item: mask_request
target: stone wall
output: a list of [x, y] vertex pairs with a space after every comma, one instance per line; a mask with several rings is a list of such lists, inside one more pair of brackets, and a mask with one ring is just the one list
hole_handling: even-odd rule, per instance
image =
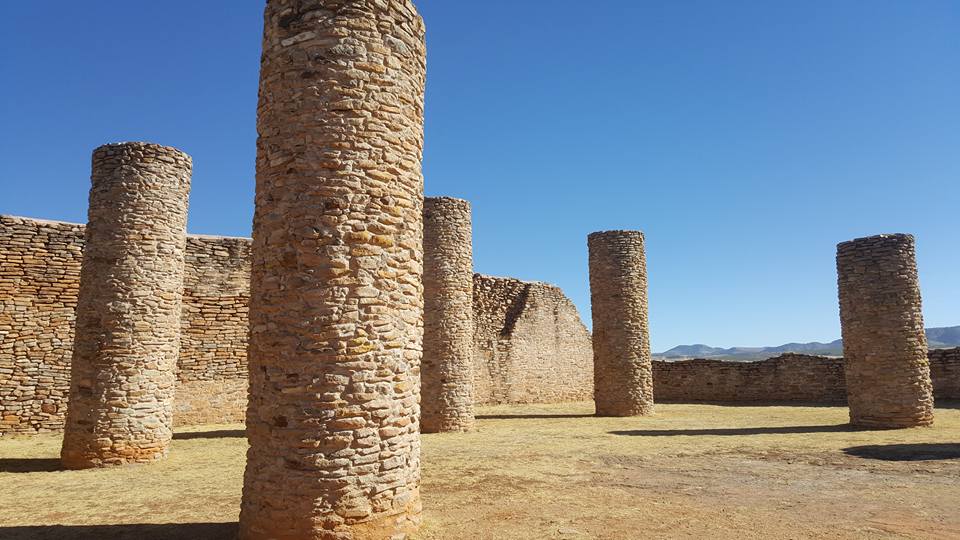
[[653, 361], [654, 397], [657, 402], [783, 402], [844, 403], [846, 398], [843, 363], [842, 359], [793, 354], [786, 354], [761, 361], [743, 362], [700, 359], [673, 361]]
[[[843, 359], [787, 353], [777, 357], [759, 361], [747, 362], [698, 359], [675, 361], [653, 361], [654, 396], [657, 402], [765, 402], [842, 404], [846, 402], [846, 385]], [[930, 350], [929, 359], [936, 400], [960, 400], [960, 348]]]
[[960, 347], [950, 349], [938, 349], [930, 350], [928, 354], [934, 396], [935, 400], [960, 400]]
[[575, 307], [560, 288], [548, 284], [474, 274], [474, 308], [475, 330], [474, 353], [474, 394], [477, 404], [512, 403], [542, 403], [589, 400], [593, 397], [593, 368], [591, 338]]
[[[62, 430], [69, 384], [75, 312], [84, 239], [84, 225], [0, 215], [0, 433], [32, 433]], [[174, 418], [177, 425], [242, 421], [246, 402], [246, 360], [247, 306], [249, 294], [249, 239], [196, 236], [188, 236], [181, 321], [181, 346]]]
[[[0, 215], [0, 433], [33, 433], [63, 429], [84, 229], [82, 225]], [[559, 288], [547, 284], [474, 275], [475, 333], [473, 379], [478, 404], [592, 400], [592, 357], [590, 336], [575, 308]], [[180, 359], [174, 419], [178, 425], [243, 421], [246, 403], [246, 341], [250, 239], [190, 235], [187, 242]], [[735, 362], [711, 360], [653, 361], [655, 397], [659, 401], [767, 402], [780, 400], [799, 402], [842, 402], [845, 398], [841, 360], [792, 355], [758, 362]], [[939, 400], [960, 399], [960, 348], [929, 351], [935, 398]], [[816, 365], [801, 362], [801, 358], [811, 359]]]
[[243, 422], [247, 399], [247, 353], [250, 253], [251, 240], [244, 238], [192, 235], [187, 238], [186, 260], [178, 380], [174, 420], [179, 425]]

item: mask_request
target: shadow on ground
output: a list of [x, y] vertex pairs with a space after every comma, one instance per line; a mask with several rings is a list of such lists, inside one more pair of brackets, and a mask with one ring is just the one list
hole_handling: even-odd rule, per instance
[[960, 444], [942, 443], [918, 443], [910, 444], [870, 445], [851, 447], [843, 449], [844, 453], [851, 456], [870, 459], [889, 461], [926, 461], [960, 459]]
[[5, 473], [21, 473], [52, 472], [61, 470], [61, 460], [54, 458], [0, 458], [0, 472]]
[[484, 420], [495, 419], [549, 419], [582, 418], [596, 418], [596, 416], [592, 414], [519, 414], [515, 415], [507, 414], [501, 414], [499, 415], [477, 415], [476, 419]]
[[794, 434], [840, 432], [869, 431], [869, 429], [860, 428], [846, 424], [832, 425], [795, 426], [773, 427], [720, 428], [664, 430], [625, 430], [608, 432], [614, 435], [654, 437], [673, 436], [737, 436], [775, 434]]
[[147, 524], [113, 525], [78, 525], [30, 526], [0, 527], [0, 538], [7, 540], [59, 540], [63, 539], [80, 540], [196, 540], [200, 539], [219, 540], [235, 539], [238, 533], [238, 523], [226, 523]]
[[235, 430], [218, 430], [198, 432], [183, 432], [173, 434], [173, 440], [215, 439], [224, 438], [245, 438], [246, 436], [245, 430], [241, 429], [237, 429]]

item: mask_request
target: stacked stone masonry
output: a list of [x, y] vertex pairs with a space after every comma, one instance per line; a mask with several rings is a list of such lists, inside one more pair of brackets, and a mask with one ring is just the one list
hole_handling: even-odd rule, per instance
[[594, 396], [597, 414], [601, 416], [632, 416], [652, 414], [654, 405], [654, 394], [648, 321], [646, 264], [643, 233], [636, 231], [604, 231], [588, 235], [590, 289], [593, 324], [594, 378]]
[[[0, 215], [0, 433], [36, 433], [63, 430], [68, 395], [75, 315], [85, 230], [83, 225]], [[173, 414], [175, 425], [243, 421], [247, 399], [247, 308], [249, 296], [249, 239], [199, 236], [187, 236], [177, 381]]]
[[727, 403], [736, 402], [831, 403], [840, 404], [846, 402], [846, 392], [842, 359], [794, 354], [786, 354], [761, 361], [745, 362], [699, 359], [675, 361], [653, 361], [654, 393], [660, 403], [708, 402]]
[[475, 274], [473, 282], [474, 336], [473, 391], [476, 404], [523, 403], [550, 403], [589, 400], [593, 397], [593, 365], [590, 333], [582, 322], [575, 306], [558, 287], [544, 283]]
[[837, 248], [838, 287], [847, 386], [851, 423], [862, 426], [892, 428], [928, 425], [933, 422], [934, 400], [927, 353], [916, 264], [914, 239], [911, 235], [893, 234], [863, 238], [839, 244]]
[[422, 433], [469, 431], [474, 427], [472, 380], [474, 326], [473, 313], [473, 269], [471, 208], [469, 202], [459, 199], [440, 197], [424, 199], [424, 337], [421, 373], [421, 429]]
[[417, 530], [421, 515], [419, 405], [423, 326], [423, 180], [421, 171], [425, 72], [425, 27], [410, 0], [269, 0], [265, 9], [258, 110], [257, 179], [252, 255], [249, 358], [250, 392], [246, 422], [249, 444], [240, 517], [241, 539], [404, 539]]
[[[0, 435], [62, 431], [69, 384], [70, 361], [84, 231], [83, 225], [6, 216], [0, 216]], [[573, 305], [555, 285], [478, 275], [474, 276], [474, 310], [473, 385], [476, 404], [562, 402], [592, 400], [592, 354], [590, 336]], [[246, 345], [250, 239], [188, 235], [181, 323], [181, 344], [174, 416], [175, 425], [236, 422], [243, 421], [247, 398]], [[753, 363], [713, 360], [653, 361], [654, 393], [658, 402], [785, 402], [842, 403], [846, 401], [842, 359], [793, 355]], [[960, 400], [960, 349], [929, 350], [931, 374], [936, 400]]]
[[187, 214], [192, 164], [189, 156], [173, 148], [143, 143], [122, 143], [102, 146], [93, 152], [89, 213], [80, 278], [71, 369], [70, 404], [67, 413], [61, 457], [64, 467], [77, 469], [129, 463], [147, 463], [166, 456], [172, 436], [175, 381], [180, 342], [180, 324]]

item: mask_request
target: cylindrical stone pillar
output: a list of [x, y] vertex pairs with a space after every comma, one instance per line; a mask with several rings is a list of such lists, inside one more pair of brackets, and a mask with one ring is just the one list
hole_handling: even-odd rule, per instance
[[468, 201], [452, 198], [426, 198], [424, 209], [424, 296], [425, 302], [421, 408], [422, 412], [421, 431], [425, 433], [467, 431], [474, 427], [472, 380], [472, 360], [474, 331], [473, 312], [473, 273], [471, 207]]
[[643, 233], [638, 231], [604, 231], [588, 235], [589, 273], [593, 327], [594, 373], [594, 387], [596, 414], [600, 416], [636, 416], [652, 414], [654, 405], [652, 367], [649, 340], [646, 268]]
[[92, 161], [92, 184], [81, 271], [71, 370], [71, 383], [61, 458], [65, 468], [76, 469], [155, 461], [166, 456], [171, 436], [176, 363], [179, 352], [186, 226], [192, 164], [190, 156], [173, 148], [141, 142], [104, 145], [94, 151]]
[[883, 428], [898, 428], [929, 425], [933, 422], [934, 404], [915, 255], [915, 243], [912, 234], [887, 234], [853, 240], [839, 244], [837, 248], [838, 287], [847, 391], [851, 423], [860, 426]]
[[411, 0], [269, 0], [266, 4], [258, 111], [257, 186], [252, 251], [247, 432], [249, 443], [240, 518], [241, 539], [403, 539], [417, 529], [421, 515], [419, 405], [423, 326], [423, 180], [421, 172], [425, 70], [425, 27]]

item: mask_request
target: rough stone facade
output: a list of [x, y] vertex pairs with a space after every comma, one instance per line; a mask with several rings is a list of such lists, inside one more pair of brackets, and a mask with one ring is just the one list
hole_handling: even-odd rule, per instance
[[[0, 215], [0, 434], [28, 434], [63, 430], [67, 402], [75, 318], [85, 225]], [[247, 381], [246, 354], [248, 325], [247, 308], [249, 293], [249, 238], [188, 236], [186, 246], [180, 346], [174, 413], [174, 425], [243, 421], [246, 405]]]
[[[0, 215], [0, 434], [59, 431], [63, 428], [77, 294], [85, 226]], [[472, 373], [475, 404], [568, 402], [593, 399], [591, 338], [575, 307], [558, 287], [542, 283], [475, 275], [473, 281], [475, 331], [473, 335]], [[247, 307], [249, 296], [249, 239], [188, 235], [181, 322], [181, 344], [174, 416], [175, 425], [234, 422], [244, 419], [247, 396]]]
[[84, 230], [82, 225], [7, 216], [0, 216], [0, 433], [33, 433], [62, 430], [69, 386], [75, 312], [79, 286]]
[[89, 213], [81, 270], [71, 370], [71, 384], [61, 457], [64, 467], [74, 469], [153, 461], [166, 456], [172, 435], [175, 373], [180, 342], [180, 323], [187, 213], [192, 165], [189, 155], [172, 148], [142, 142], [104, 145], [93, 152]]
[[174, 404], [174, 424], [179, 425], [244, 422], [247, 403], [248, 375], [247, 370], [248, 312], [250, 281], [250, 239], [194, 235], [187, 238], [185, 274], [181, 322], [181, 345], [178, 366], [178, 382]]
[[871, 427], [894, 428], [928, 425], [933, 422], [933, 398], [915, 257], [915, 243], [912, 235], [894, 234], [863, 238], [839, 244], [837, 248], [838, 289], [850, 418], [852, 424]]
[[421, 515], [419, 405], [423, 326], [423, 180], [421, 171], [425, 72], [425, 27], [410, 0], [269, 0], [266, 7], [258, 111], [257, 183], [253, 241], [250, 317], [250, 399], [246, 421], [249, 444], [240, 519], [241, 539], [403, 539], [417, 530]]
[[474, 399], [477, 404], [521, 403], [552, 403], [588, 400], [593, 398], [591, 337], [576, 308], [559, 287], [544, 283], [475, 274], [473, 281], [474, 336], [473, 385]]
[[653, 361], [654, 391], [657, 401], [663, 403], [717, 402], [722, 403], [757, 402], [802, 403], [845, 403], [846, 391], [842, 359], [796, 354], [785, 354], [780, 356], [760, 361], [745, 362], [699, 359], [676, 361]]
[[594, 374], [594, 395], [597, 416], [631, 416], [652, 414], [654, 405], [653, 380], [649, 339], [646, 265], [643, 233], [638, 231], [607, 231], [593, 233], [588, 236], [589, 272], [593, 326]]
[[960, 400], [960, 347], [950, 349], [935, 349], [928, 352], [933, 390], [935, 400]]
[[421, 370], [421, 433], [468, 431], [474, 428], [474, 403], [472, 383], [474, 325], [473, 316], [473, 272], [471, 207], [468, 201], [445, 197], [425, 198], [424, 207], [424, 329], [423, 358]]

